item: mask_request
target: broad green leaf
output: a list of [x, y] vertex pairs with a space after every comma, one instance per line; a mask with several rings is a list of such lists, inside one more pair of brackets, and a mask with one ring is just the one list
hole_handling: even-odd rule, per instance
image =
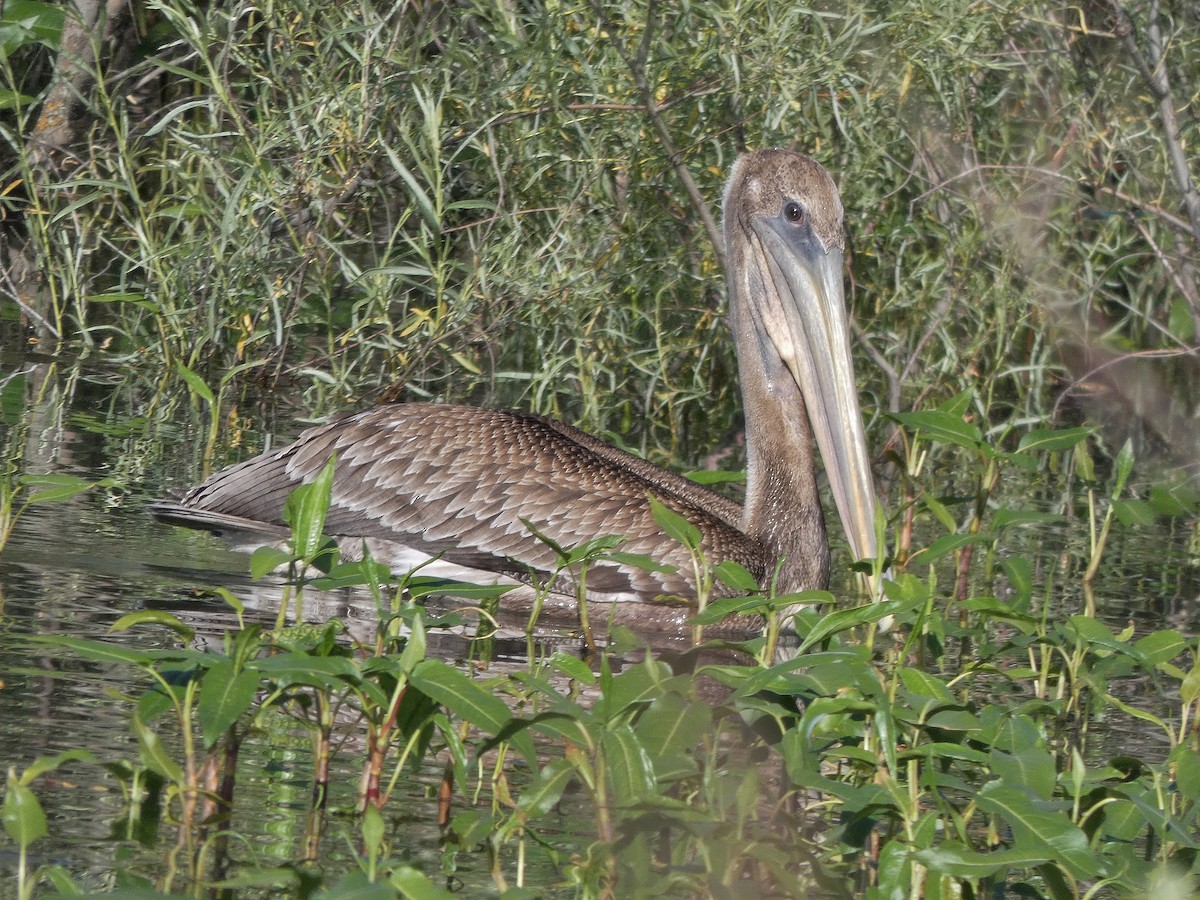
[[418, 870], [406, 865], [398, 865], [391, 869], [388, 875], [389, 883], [407, 900], [459, 900], [461, 894], [451, 892], [436, 884], [427, 876]]
[[437, 659], [425, 659], [413, 668], [410, 678], [411, 683], [420, 691], [447, 708], [451, 713], [493, 735], [497, 734], [508, 725], [512, 717], [504, 702], [457, 669]]
[[315, 480], [293, 490], [286, 501], [283, 517], [294, 533], [296, 555], [306, 562], [315, 559], [324, 544], [324, 527], [330, 501], [337, 454], [332, 454]]
[[1025, 556], [1013, 556], [1003, 559], [1000, 566], [1011, 586], [1015, 595], [1012, 604], [1012, 608], [1022, 614], [1028, 611], [1032, 595], [1033, 582], [1031, 565]]
[[35, 841], [48, 834], [47, 818], [37, 798], [31, 789], [19, 780], [11, 767], [8, 772], [6, 789], [3, 803], [0, 807], [0, 818], [7, 833], [19, 848], [26, 848]]
[[274, 546], [262, 546], [255, 549], [250, 559], [250, 571], [251, 577], [257, 580], [266, 576], [286, 566], [294, 560], [292, 554]]
[[809, 648], [834, 635], [852, 628], [876, 622], [889, 616], [902, 614], [917, 605], [914, 600], [886, 600], [849, 609], [835, 611], [821, 618], [804, 639], [797, 653], [803, 653]]
[[554, 654], [547, 662], [552, 666], [565, 674], [572, 679], [586, 685], [594, 684], [597, 679], [588, 664], [578, 657], [559, 652]]
[[1051, 852], [1041, 853], [1020, 847], [989, 852], [979, 852], [949, 841], [936, 847], [916, 852], [913, 857], [933, 873], [959, 878], [974, 879], [988, 878], [1003, 869], [1026, 868], [1046, 862], [1053, 858]]
[[567, 759], [556, 759], [543, 768], [536, 779], [523, 791], [517, 800], [517, 807], [529, 818], [539, 817], [550, 811], [559, 801], [565, 789], [575, 776], [575, 769]]
[[338, 656], [318, 656], [297, 652], [287, 652], [254, 660], [249, 667], [267, 677], [274, 679], [283, 685], [300, 684], [321, 687], [330, 686], [340, 681], [356, 683], [361, 679], [361, 670], [353, 660]]
[[714, 568], [714, 573], [721, 583], [734, 590], [742, 592], [758, 591], [759, 587], [756, 580], [751, 573], [739, 564], [732, 560], [724, 560]]
[[1057, 776], [1054, 760], [1047, 751], [1038, 747], [1026, 747], [1007, 753], [997, 750], [991, 750], [989, 761], [990, 767], [994, 775], [1010, 786], [1025, 786], [1043, 799], [1051, 799], [1056, 784]]
[[701, 536], [698, 528], [682, 516], [659, 501], [653, 495], [649, 495], [649, 499], [652, 515], [657, 525], [670, 537], [689, 549], [694, 550], [700, 547]]
[[1148, 663], [1155, 666], [1171, 661], [1188, 651], [1190, 645], [1177, 630], [1165, 630], [1151, 633], [1134, 642], [1134, 647], [1143, 654]]
[[678, 751], [695, 749], [706, 734], [713, 728], [712, 711], [707, 703], [689, 702], [677, 693], [668, 693], [655, 699], [639, 718], [635, 727], [636, 733], [642, 745], [653, 758]]
[[1114, 514], [1123, 525], [1130, 526], [1141, 526], [1145, 527], [1153, 525], [1156, 519], [1157, 515], [1153, 507], [1145, 501], [1134, 499], [1114, 499], [1113, 504]]
[[76, 476], [61, 474], [22, 476], [19, 481], [21, 487], [28, 489], [36, 487], [41, 489], [32, 490], [28, 498], [29, 503], [55, 502], [67, 499], [93, 487], [93, 483]]
[[1089, 845], [1086, 835], [1065, 813], [1064, 806], [1035, 800], [1023, 790], [1008, 786], [997, 780], [984, 785], [975, 797], [981, 811], [1001, 816], [1013, 831], [1017, 849], [1042, 856], [1061, 865], [1076, 879], [1097, 877], [1103, 870], [1103, 865]]
[[202, 679], [198, 710], [205, 746], [212, 747], [216, 742], [253, 704], [259, 682], [258, 672], [247, 669], [235, 674], [232, 660], [224, 659], [208, 669]]
[[627, 807], [654, 793], [656, 787], [653, 762], [632, 728], [626, 724], [619, 724], [605, 731], [601, 739], [601, 746], [606, 764], [613, 798], [618, 806]]

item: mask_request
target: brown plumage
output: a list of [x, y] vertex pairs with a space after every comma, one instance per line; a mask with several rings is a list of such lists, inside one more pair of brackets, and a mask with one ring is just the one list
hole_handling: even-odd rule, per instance
[[[296, 442], [217, 473], [179, 499], [152, 504], [151, 513], [164, 522], [214, 531], [247, 548], [284, 537], [283, 504], [291, 489], [314, 478], [334, 452], [338, 460], [326, 530], [351, 554], [365, 543], [376, 558], [403, 569], [435, 556], [447, 574], [466, 579], [545, 583], [557, 567], [555, 553], [526, 524], [568, 549], [605, 534], [625, 536], [621, 551], [648, 555], [674, 571], [649, 571], [613, 562], [596, 562], [587, 571], [588, 598], [614, 602], [618, 620], [652, 627], [684, 622], [689, 607], [654, 602], [665, 595], [688, 599], [696, 594], [691, 556], [653, 522], [650, 494], [698, 527], [708, 561], [735, 560], [784, 592], [824, 586], [828, 575], [828, 548], [814, 472], [814, 439], [820, 445], [841, 517], [857, 556], [874, 557], [874, 502], [849, 354], [841, 279], [842, 209], [834, 183], [816, 162], [792, 152], [774, 150], [743, 156], [735, 165], [724, 197], [731, 325], [737, 348], [746, 419], [748, 470], [745, 506], [559, 422], [527, 414], [432, 404], [398, 404], [377, 407], [304, 432]], [[576, 590], [568, 573], [555, 580], [551, 590], [569, 610]]]

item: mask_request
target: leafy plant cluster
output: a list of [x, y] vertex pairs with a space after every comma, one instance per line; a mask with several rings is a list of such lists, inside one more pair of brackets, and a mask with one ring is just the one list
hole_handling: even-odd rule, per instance
[[393, 381], [397, 395], [518, 405], [626, 436], [654, 457], [699, 459], [735, 415], [731, 359], [722, 324], [715, 198], [739, 148], [789, 144], [814, 154], [839, 176], [849, 213], [852, 297], [870, 364], [859, 367], [880, 412], [918, 406], [920, 397], [977, 388], [988, 428], [1044, 418], [1056, 393], [1080, 380], [1109, 391], [1092, 413], [1158, 450], [1190, 458], [1197, 294], [1189, 264], [1200, 237], [1200, 211], [1188, 213], [1194, 182], [1174, 152], [1187, 133], [1158, 120], [1193, 94], [1200, 68], [1194, 8], [996, 3], [931, 6], [927, 0], [783, 7], [763, 0], [667, 8], [652, 2], [541, 4], [292, 3], [250, 7], [163, 2], [104, 22], [36, 0], [13, 0], [0, 19], [0, 167], [5, 168], [6, 306], [43, 346], [71, 346], [115, 363], [198, 372], [226, 412], [250, 384], [300, 383], [309, 409], [340, 406]]
[[[1, 815], [20, 853], [19, 887], [25, 897], [44, 876], [66, 894], [77, 888], [65, 868], [26, 866], [27, 854], [49, 828], [33, 788], [38, 777], [62, 765], [99, 764], [125, 786], [129, 823], [167, 825], [160, 875], [122, 870], [120, 882], [191, 894], [211, 889], [285, 888], [296, 895], [442, 897], [463, 856], [483, 858], [496, 890], [517, 898], [559, 888], [584, 896], [964, 896], [1140, 896], [1152, 886], [1183, 892], [1195, 872], [1200, 796], [1200, 646], [1177, 630], [1115, 631], [1085, 611], [1060, 613], [1048, 595], [1038, 601], [1023, 556], [1003, 560], [1006, 600], [982, 592], [957, 597], [932, 559], [997, 541], [1029, 513], [1003, 509], [985, 517], [969, 541], [937, 539], [893, 574], [884, 601], [837, 609], [826, 591], [781, 598], [759, 593], [710, 603], [695, 622], [708, 626], [730, 613], [800, 608], [793, 644], [776, 632], [744, 642], [701, 641], [682, 661], [643, 651], [636, 636], [615, 629], [593, 657], [531, 649], [527, 667], [491, 675], [482, 658], [469, 674], [427, 654], [427, 629], [447, 624], [412, 601], [428, 592], [452, 590], [482, 599], [493, 592], [413, 577], [397, 584], [372, 562], [341, 563], [321, 534], [332, 466], [322, 482], [299, 489], [288, 506], [294, 535], [287, 551], [262, 550], [253, 563], [262, 572], [285, 562], [310, 575], [281, 606], [275, 631], [244, 623], [237, 598], [221, 592], [239, 619], [220, 652], [189, 649], [190, 629], [169, 612], [130, 612], [114, 629], [165, 627], [179, 635], [181, 648], [156, 651], [69, 636], [34, 638], [94, 661], [144, 672], [151, 689], [128, 698], [138, 758], [106, 761], [80, 748], [10, 772]], [[301, 724], [311, 736], [314, 785], [303, 859], [284, 869], [258, 866], [238, 850], [236, 814], [241, 747], [280, 716]], [[325, 833], [331, 756], [343, 741], [353, 720], [362, 772], [353, 831], [358, 864], [351, 872], [322, 871], [314, 860]], [[1084, 451], [1086, 432], [1030, 432], [1015, 453], [1000, 453], [944, 409], [909, 423], [911, 443], [972, 440], [985, 465], [1061, 462]], [[416, 864], [404, 854], [404, 832], [390, 824], [397, 780], [431, 762], [446, 774], [427, 813], [443, 825], [443, 871]], [[373, 642], [347, 642], [338, 624], [285, 628], [289, 610], [296, 614], [308, 589], [357, 584], [375, 596], [380, 622]], [[1110, 749], [1100, 722], [1124, 716], [1158, 733], [1161, 753]], [[558, 811], [565, 803], [592, 823], [564, 836]], [[551, 884], [526, 880], [535, 863], [556, 874]], [[875, 631], [883, 618], [894, 620], [888, 636]], [[1115, 496], [1123, 474], [1102, 488]]]

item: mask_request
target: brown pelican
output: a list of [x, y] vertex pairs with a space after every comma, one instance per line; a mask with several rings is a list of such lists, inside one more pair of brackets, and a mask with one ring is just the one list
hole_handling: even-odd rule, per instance
[[[842, 282], [844, 236], [841, 200], [830, 175], [815, 161], [787, 150], [765, 150], [738, 158], [723, 196], [730, 315], [744, 403], [748, 466], [744, 506], [562, 423], [532, 415], [459, 406], [416, 403], [379, 406], [306, 431], [293, 443], [219, 472], [175, 501], [160, 501], [149, 508], [160, 521], [219, 533], [246, 547], [284, 538], [282, 511], [287, 493], [315, 476], [335, 453], [336, 469], [326, 529], [350, 553], [366, 544], [374, 557], [401, 571], [434, 557], [442, 568], [424, 570], [479, 582], [544, 583], [556, 569], [556, 553], [532, 528], [567, 549], [607, 534], [625, 536], [622, 551], [650, 556], [671, 571], [649, 571], [615, 562], [595, 562], [585, 573], [588, 601], [609, 601], [615, 621], [652, 628], [683, 623], [690, 612], [687, 604], [654, 602], [664, 597], [695, 598], [693, 558], [654, 523], [649, 499], [651, 495], [699, 528], [707, 561], [735, 560], [782, 593], [826, 586], [830, 555], [814, 469], [814, 441], [820, 449], [839, 514], [856, 558], [875, 559], [874, 494], [851, 361]], [[562, 610], [573, 609], [574, 584], [561, 575], [550, 587]]]

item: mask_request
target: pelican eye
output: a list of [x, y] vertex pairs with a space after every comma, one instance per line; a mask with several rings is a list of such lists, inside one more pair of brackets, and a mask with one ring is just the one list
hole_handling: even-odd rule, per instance
[[803, 223], [805, 216], [804, 209], [801, 204], [795, 201], [787, 201], [784, 205], [783, 214], [787, 221], [796, 224]]

